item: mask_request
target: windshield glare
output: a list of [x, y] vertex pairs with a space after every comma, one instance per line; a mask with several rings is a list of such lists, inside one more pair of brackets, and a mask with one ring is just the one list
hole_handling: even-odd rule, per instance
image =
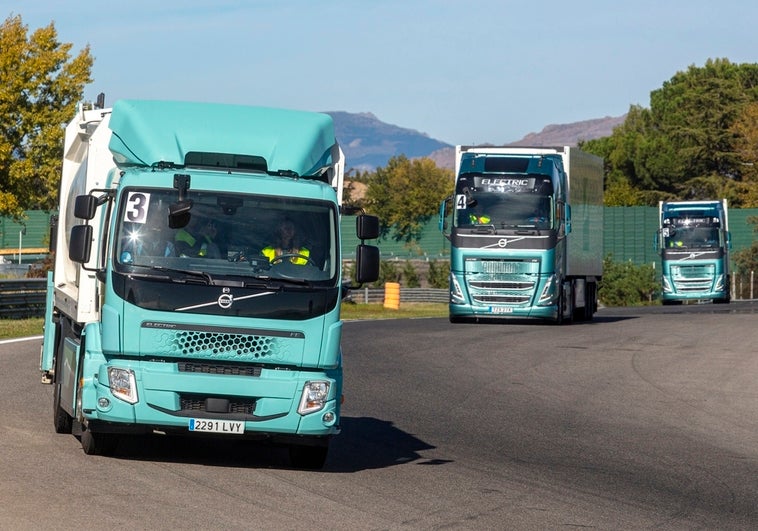
[[114, 266], [117, 271], [145, 273], [156, 269], [207, 273], [207, 278], [266, 279], [291, 280], [322, 284], [334, 284], [338, 272], [337, 219], [335, 206], [331, 202], [289, 198], [197, 191], [190, 191], [189, 197], [193, 204], [189, 223], [183, 228], [170, 228], [168, 221], [169, 205], [177, 201], [177, 192], [173, 190], [133, 189], [124, 190], [118, 214], [115, 245]]
[[494, 174], [467, 173], [459, 175], [456, 185], [455, 210], [454, 226], [461, 228], [474, 228], [482, 224], [497, 229], [520, 228], [533, 229], [551, 229], [555, 227], [554, 216], [553, 185], [550, 176], [538, 174]]
[[553, 228], [553, 218], [552, 197], [531, 193], [491, 193], [472, 193], [468, 199], [464, 196], [456, 202], [455, 226], [462, 228], [470, 228], [482, 225], [493, 226], [497, 229], [502, 228], [524, 228], [547, 229]]

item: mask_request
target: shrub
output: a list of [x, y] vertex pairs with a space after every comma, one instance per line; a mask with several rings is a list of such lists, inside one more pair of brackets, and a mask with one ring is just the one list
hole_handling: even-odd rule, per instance
[[436, 288], [447, 289], [449, 286], [449, 276], [450, 266], [449, 261], [442, 260], [444, 261], [430, 261], [429, 264], [428, 276], [427, 280], [431, 288]]
[[599, 298], [606, 306], [632, 306], [652, 304], [658, 298], [661, 288], [657, 273], [653, 266], [648, 264], [637, 266], [630, 261], [621, 263], [613, 261], [611, 254], [604, 259], [604, 270], [598, 293]]
[[403, 285], [409, 288], [416, 288], [421, 286], [420, 277], [415, 267], [411, 260], [407, 260], [403, 268], [402, 272], [402, 276], [404, 280]]

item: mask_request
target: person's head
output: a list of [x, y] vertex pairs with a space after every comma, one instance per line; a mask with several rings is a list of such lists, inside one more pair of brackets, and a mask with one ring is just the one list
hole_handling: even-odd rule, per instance
[[206, 236], [212, 239], [216, 237], [217, 231], [217, 226], [215, 221], [209, 218], [201, 216], [197, 216], [192, 218], [195, 222], [193, 228], [196, 233], [200, 235]]
[[280, 222], [277, 228], [277, 236], [282, 244], [290, 244], [294, 241], [296, 234], [296, 229], [295, 225], [293, 221], [289, 219], [285, 219]]

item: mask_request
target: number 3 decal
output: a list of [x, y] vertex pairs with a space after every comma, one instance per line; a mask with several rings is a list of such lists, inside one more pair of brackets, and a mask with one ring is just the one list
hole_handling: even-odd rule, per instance
[[130, 192], [127, 199], [124, 217], [124, 222], [141, 223], [145, 223], [146, 221], [150, 197], [150, 193], [138, 192]]

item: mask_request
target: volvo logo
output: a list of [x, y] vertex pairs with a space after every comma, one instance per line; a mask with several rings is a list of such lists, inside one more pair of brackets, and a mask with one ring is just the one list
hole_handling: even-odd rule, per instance
[[503, 238], [498, 241], [498, 246], [502, 248], [505, 248], [508, 242], [508, 240], [504, 238]]
[[218, 305], [223, 309], [227, 309], [231, 307], [233, 303], [233, 295], [229, 292], [229, 288], [224, 288], [222, 295], [218, 299]]

